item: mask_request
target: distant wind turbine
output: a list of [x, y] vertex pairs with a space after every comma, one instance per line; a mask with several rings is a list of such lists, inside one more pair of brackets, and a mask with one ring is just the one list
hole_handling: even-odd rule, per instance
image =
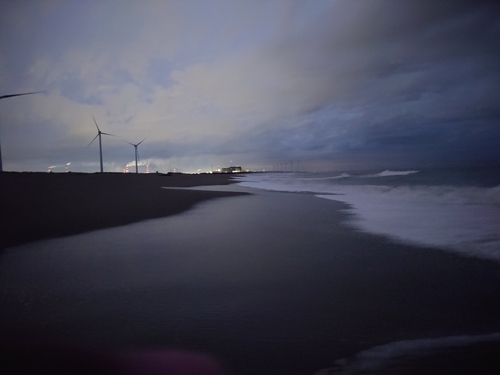
[[[38, 93], [42, 93], [40, 92], [27, 92], [29, 93], [12, 94], [0, 96], [0, 100], [12, 97], [27, 95], [35, 94]], [[2, 160], [1, 153], [1, 144], [0, 147], [0, 172], [4, 171], [3, 170]]]
[[134, 143], [126, 142], [128, 143], [133, 146], [134, 146], [135, 150], [135, 161], [136, 173], [138, 173], [138, 147], [147, 137], [136, 144], [132, 144]]
[[95, 139], [99, 137], [99, 141], [100, 159], [100, 172], [103, 173], [103, 163], [102, 150], [102, 146], [101, 135], [115, 136], [112, 134], [106, 133], [101, 131], [99, 128], [95, 119], [94, 116], [92, 116], [95, 124], [98, 131], [97, 135], [94, 138], [89, 144], [87, 147], [88, 148], [95, 140]]

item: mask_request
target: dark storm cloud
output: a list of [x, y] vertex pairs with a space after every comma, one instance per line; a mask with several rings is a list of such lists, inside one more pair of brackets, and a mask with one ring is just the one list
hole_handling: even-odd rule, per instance
[[[169, 169], [173, 164], [196, 171], [200, 164], [225, 163], [236, 158], [257, 165], [272, 165], [277, 160], [321, 161], [326, 168], [331, 160], [355, 160], [362, 164], [376, 160], [389, 163], [397, 159], [413, 162], [463, 161], [464, 149], [469, 161], [500, 161], [500, 151], [492, 150], [491, 143], [498, 140], [500, 74], [500, 7], [496, 2], [480, 1], [319, 0], [310, 2], [293, 1], [243, 2], [216, 0], [205, 2], [150, 1], [143, 5], [126, 3], [118, 9], [111, 3], [90, 2], [79, 4], [55, 1], [31, 6], [3, 4], [2, 30], [15, 30], [11, 37], [1, 36], [5, 50], [0, 53], [0, 82], [7, 91], [48, 89], [49, 93], [26, 102], [14, 102], [0, 112], [4, 137], [10, 140], [5, 151], [22, 169], [23, 159], [36, 160], [37, 139], [62, 139], [61, 146], [52, 151], [65, 161], [72, 145], [89, 143], [94, 131], [91, 114], [95, 115], [107, 130], [130, 140], [148, 138], [141, 151], [144, 156]], [[107, 142], [106, 151], [111, 167], [119, 169], [133, 158], [122, 143]], [[95, 154], [78, 153], [82, 163], [96, 163]], [[44, 164], [57, 164], [53, 159], [43, 160]]]

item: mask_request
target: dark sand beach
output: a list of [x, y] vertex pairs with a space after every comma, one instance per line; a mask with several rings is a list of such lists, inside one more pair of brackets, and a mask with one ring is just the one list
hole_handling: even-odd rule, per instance
[[[1, 242], [4, 247], [41, 239], [80, 233], [101, 228], [110, 229], [7, 249], [0, 257], [0, 298], [1, 336], [4, 344], [21, 339], [36, 342], [79, 345], [87, 348], [109, 350], [174, 347], [207, 353], [221, 360], [232, 374], [306, 375], [335, 366], [363, 350], [399, 341], [459, 336], [482, 335], [500, 331], [500, 269], [498, 263], [459, 256], [434, 249], [394, 243], [383, 237], [356, 231], [344, 224], [346, 206], [342, 203], [318, 198], [308, 194], [275, 193], [235, 187], [233, 192], [159, 189], [163, 186], [221, 185], [232, 182], [227, 175], [171, 176], [2, 174], [2, 228], [9, 228]], [[390, 370], [364, 373], [412, 374], [416, 373], [441, 374], [488, 373], [485, 367], [499, 369], [498, 346], [480, 345], [471, 349], [420, 358], [415, 364], [398, 365]], [[153, 221], [139, 221], [172, 215]]]
[[93, 230], [123, 225], [147, 219], [162, 217], [179, 213], [206, 199], [236, 194], [235, 193], [207, 192], [188, 192], [180, 190], [164, 190], [161, 186], [182, 187], [205, 185], [222, 185], [231, 183], [231, 176], [223, 174], [132, 174], [114, 173], [96, 174], [74, 173], [30, 173], [2, 172], [0, 176], [0, 204], [2, 236], [0, 240], [0, 249], [32, 241], [76, 234]]

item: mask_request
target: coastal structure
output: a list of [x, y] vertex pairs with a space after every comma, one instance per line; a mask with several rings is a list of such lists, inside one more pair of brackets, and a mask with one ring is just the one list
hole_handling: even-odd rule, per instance
[[231, 166], [229, 167], [225, 167], [219, 168], [216, 170], [212, 172], [214, 173], [239, 173], [244, 172], [244, 171], [241, 166]]

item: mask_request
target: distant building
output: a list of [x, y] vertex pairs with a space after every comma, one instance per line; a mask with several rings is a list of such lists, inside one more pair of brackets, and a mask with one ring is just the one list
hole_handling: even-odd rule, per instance
[[241, 166], [232, 166], [230, 167], [226, 167], [220, 168], [213, 172], [214, 173], [239, 173], [243, 172], [243, 171]]

